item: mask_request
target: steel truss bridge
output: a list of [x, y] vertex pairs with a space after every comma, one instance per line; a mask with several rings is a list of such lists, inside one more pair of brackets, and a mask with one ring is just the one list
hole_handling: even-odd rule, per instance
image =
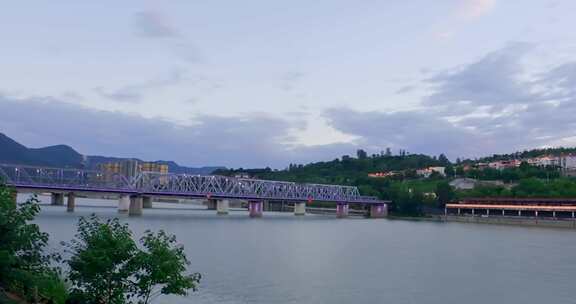
[[118, 174], [112, 174], [101, 171], [64, 168], [54, 168], [4, 164], [0, 164], [0, 178], [4, 180], [6, 184], [17, 188], [44, 191], [91, 192], [155, 196], [168, 196], [217, 199], [266, 200], [301, 202], [319, 201], [341, 203], [354, 203], [372, 205], [378, 205], [388, 203], [373, 197], [361, 196], [357, 187], [347, 186], [300, 183], [252, 179], [213, 175], [161, 174], [153, 172], [142, 172], [131, 178]]

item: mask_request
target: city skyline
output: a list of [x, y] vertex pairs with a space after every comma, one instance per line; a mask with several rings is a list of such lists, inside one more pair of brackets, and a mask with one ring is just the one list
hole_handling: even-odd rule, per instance
[[30, 147], [67, 143], [83, 154], [141, 158], [146, 160], [169, 159], [188, 166], [221, 165], [231, 167], [264, 167], [283, 168], [289, 164], [332, 159], [362, 148], [373, 154], [389, 148], [436, 155], [445, 152], [450, 158], [479, 156], [546, 146], [575, 146], [576, 82], [576, 38], [570, 30], [576, 23], [570, 17], [576, 3], [550, 1], [444, 0], [432, 5], [423, 1], [404, 3], [389, 1], [292, 1], [288, 4], [252, 0], [240, 3], [213, 2], [101, 1], [97, 3], [5, 1], [0, 16], [6, 26], [0, 28], [0, 37], [6, 44], [0, 51], [0, 78], [0, 131]]

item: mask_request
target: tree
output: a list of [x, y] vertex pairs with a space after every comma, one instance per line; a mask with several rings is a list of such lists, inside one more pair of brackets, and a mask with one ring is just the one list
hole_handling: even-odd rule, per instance
[[87, 302], [94, 303], [117, 304], [127, 303], [127, 295], [131, 290], [130, 276], [138, 269], [132, 260], [137, 252], [137, 247], [132, 238], [131, 232], [126, 224], [120, 224], [118, 219], [109, 220], [103, 224], [94, 214], [89, 218], [80, 217], [76, 239], [64, 245], [71, 249], [72, 257], [67, 261], [70, 268], [69, 278], [74, 288], [74, 294], [81, 295]]
[[38, 302], [42, 298], [58, 303], [65, 301], [66, 291], [57, 270], [50, 267], [50, 262], [59, 259], [59, 255], [45, 253], [49, 237], [47, 233], [42, 232], [36, 224], [31, 223], [40, 211], [36, 195], [17, 206], [12, 195], [13, 190], [0, 182], [0, 287], [14, 292], [23, 296], [32, 302]]
[[391, 157], [392, 155], [391, 149], [388, 147], [386, 149], [385, 156], [387, 157]]
[[32, 221], [40, 209], [35, 198], [29, 200], [17, 207], [11, 195], [10, 189], [3, 185], [0, 185], [0, 271], [3, 275], [0, 278], [3, 283], [17, 276], [21, 275], [21, 272], [35, 272], [42, 271], [48, 260], [42, 250], [47, 245], [48, 239], [48, 235], [40, 231], [38, 225], [28, 223]]
[[442, 182], [437, 183], [435, 192], [437, 197], [438, 203], [440, 208], [444, 208], [445, 205], [454, 198], [454, 190], [451, 185], [447, 182], [444, 181]]
[[455, 171], [453, 166], [451, 165], [447, 165], [445, 168], [445, 173], [447, 177], [453, 177], [455, 175]]
[[463, 166], [459, 166], [456, 168], [455, 175], [455, 176], [459, 176], [460, 177], [465, 176], [465, 172]]
[[441, 154], [438, 156], [438, 160], [442, 166], [449, 166], [451, 164], [447, 157], [443, 154]]
[[103, 222], [94, 215], [89, 218], [81, 218], [78, 225], [78, 232], [75, 240], [65, 245], [69, 248], [72, 254], [71, 258], [67, 261], [70, 269], [69, 279], [73, 285], [75, 296], [85, 302], [92, 303], [117, 304], [131, 303], [132, 299], [136, 299], [138, 304], [146, 304], [155, 296], [161, 294], [174, 294], [183, 295], [191, 288], [195, 291], [200, 279], [200, 274], [185, 275], [186, 267], [189, 263], [181, 246], [177, 246], [175, 237], [160, 231], [157, 235], [148, 231], [141, 241], [143, 249], [139, 249], [132, 237], [132, 233], [126, 224], [121, 224], [118, 219], [113, 219]]
[[170, 294], [185, 295], [189, 289], [196, 291], [198, 283], [202, 277], [198, 272], [189, 276], [183, 274], [186, 270], [186, 266], [190, 264], [184, 252], [184, 247], [176, 245], [176, 240], [175, 236], [171, 236], [162, 231], [156, 234], [147, 231], [145, 236], [141, 240], [145, 250], [139, 252], [136, 258], [137, 263], [141, 267], [135, 276], [137, 281], [137, 293], [141, 300], [138, 302], [144, 304], [149, 303], [154, 296], [161, 294]]

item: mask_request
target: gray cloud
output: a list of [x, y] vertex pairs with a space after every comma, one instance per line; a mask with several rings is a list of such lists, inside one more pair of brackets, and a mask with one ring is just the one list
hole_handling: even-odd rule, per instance
[[556, 67], [551, 70], [543, 75], [540, 82], [550, 92], [549, 94], [553, 98], [560, 98], [558, 99], [566, 98], [570, 99], [576, 96], [576, 62], [569, 62]]
[[[344, 133], [358, 136], [355, 142], [308, 147], [293, 144], [292, 131], [305, 125], [301, 115], [286, 115], [282, 118], [261, 114], [251, 114], [240, 117], [227, 117], [200, 115], [194, 118], [194, 126], [182, 126], [159, 119], [147, 119], [136, 115], [92, 110], [51, 98], [12, 98], [0, 95], [0, 131], [26, 143], [45, 145], [62, 143], [77, 147], [82, 153], [118, 156], [132, 156], [148, 159], [172, 159], [187, 165], [218, 165], [252, 167], [269, 166], [279, 168], [288, 164], [330, 159], [352, 152], [359, 147], [378, 152], [387, 147], [406, 149], [414, 153], [447, 154], [452, 157], [464, 156], [471, 157], [535, 147], [559, 142], [570, 143], [567, 139], [576, 137], [576, 63], [568, 62], [537, 75], [529, 82], [518, 80], [524, 72], [520, 60], [531, 47], [521, 44], [515, 44], [489, 54], [478, 61], [454, 70], [438, 73], [429, 79], [435, 87], [433, 93], [424, 100], [419, 110], [390, 112], [361, 112], [343, 108], [329, 109], [323, 114], [331, 126]], [[169, 77], [143, 83], [108, 93], [124, 93], [129, 100], [130, 93], [137, 95], [148, 89], [182, 80], [183, 75], [175, 73]]]
[[357, 145], [377, 149], [384, 147], [401, 148], [414, 153], [427, 153], [436, 155], [440, 153], [444, 153], [453, 158], [462, 156], [469, 157], [475, 157], [495, 153], [509, 152], [546, 145], [567, 138], [576, 136], [576, 122], [573, 118], [576, 114], [576, 104], [568, 103], [557, 106], [542, 103], [532, 105], [521, 111], [505, 116], [491, 116], [471, 118], [458, 122], [451, 122], [444, 118], [436, 116], [431, 112], [425, 110], [387, 113], [383, 112], [359, 112], [348, 109], [339, 108], [326, 111], [325, 115], [332, 127], [344, 133], [354, 135], [360, 138]]
[[296, 89], [300, 82], [304, 77], [304, 73], [298, 72], [287, 72], [282, 75], [281, 80], [281, 88], [286, 91], [292, 91]]
[[502, 49], [491, 53], [476, 62], [453, 70], [440, 73], [427, 80], [433, 87], [434, 92], [424, 100], [424, 104], [430, 106], [434, 105], [449, 106], [463, 102], [471, 102], [477, 105], [488, 105], [495, 106], [529, 102], [537, 98], [529, 92], [527, 85], [519, 80], [523, 70], [520, 59], [532, 49], [532, 45], [524, 43], [513, 43]]
[[170, 24], [168, 20], [164, 15], [157, 11], [143, 11], [136, 13], [134, 17], [135, 19], [136, 30], [138, 34], [145, 37], [154, 38], [165, 38], [174, 37], [179, 35], [178, 31]]
[[434, 85], [432, 94], [424, 99], [420, 109], [413, 111], [391, 112], [359, 112], [343, 108], [331, 109], [324, 113], [331, 126], [344, 133], [357, 136], [359, 145], [388, 146], [406, 149], [410, 151], [436, 154], [444, 152], [453, 157], [462, 156], [472, 157], [549, 145], [559, 142], [569, 143], [576, 135], [576, 63], [568, 62], [553, 68], [549, 71], [536, 76], [530, 81], [520, 81], [524, 72], [521, 60], [532, 48], [531, 44], [513, 43], [501, 50], [490, 53], [478, 61], [454, 70], [439, 73], [427, 80]]
[[[164, 77], [145, 81], [140, 83], [129, 85], [113, 90], [108, 90], [101, 87], [94, 88], [95, 92], [102, 97], [120, 102], [130, 102], [135, 103], [141, 101], [144, 92], [148, 90], [164, 87], [175, 85], [181, 83], [184, 79], [184, 72], [179, 69], [175, 69]], [[200, 80], [193, 80], [196, 82]]]
[[159, 40], [171, 48], [174, 55], [189, 63], [200, 63], [205, 61], [206, 57], [195, 42], [187, 37], [184, 32], [179, 30], [172, 24], [167, 16], [156, 10], [147, 10], [138, 12], [134, 16], [136, 34], [142, 37]]
[[306, 124], [302, 121], [297, 119], [288, 120], [262, 114], [252, 114], [241, 117], [197, 116], [193, 126], [182, 126], [160, 119], [150, 119], [139, 116], [116, 112], [99, 111], [60, 101], [53, 98], [13, 98], [0, 95], [0, 131], [25, 144], [36, 146], [59, 144], [68, 144], [84, 154], [129, 157], [137, 157], [150, 160], [164, 159], [177, 161], [182, 164], [195, 166], [206, 165], [221, 165], [239, 167], [256, 167], [269, 166], [277, 168], [285, 167], [291, 162], [301, 163], [339, 156], [342, 151], [354, 151], [354, 146], [347, 144], [339, 144], [309, 147], [295, 146], [288, 143], [291, 130]]
[[468, 146], [461, 145], [474, 134], [463, 128], [459, 128], [443, 119], [434, 116], [424, 111], [411, 111], [387, 113], [381, 112], [359, 112], [343, 108], [327, 110], [324, 114], [331, 126], [344, 133], [358, 136], [362, 139], [357, 143], [361, 146], [369, 146], [374, 150], [386, 147], [406, 149], [414, 153], [427, 153], [436, 154], [449, 152], [453, 156], [470, 153], [474, 150], [474, 142]]
[[406, 85], [408, 86], [404, 86], [396, 91], [395, 93], [401, 95], [399, 94], [404, 94], [409, 93], [413, 91], [414, 91], [415, 87], [411, 85]]

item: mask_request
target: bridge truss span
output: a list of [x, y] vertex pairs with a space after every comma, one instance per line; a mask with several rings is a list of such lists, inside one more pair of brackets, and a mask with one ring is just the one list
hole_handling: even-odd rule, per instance
[[280, 181], [263, 180], [211, 175], [162, 174], [153, 172], [141, 172], [131, 179], [117, 173], [109, 173], [101, 171], [64, 168], [54, 168], [16, 165], [0, 164], [0, 176], [6, 183], [15, 187], [50, 190], [100, 192], [105, 192], [167, 196], [196, 197], [209, 197], [227, 199], [265, 200], [276, 200], [302, 202], [311, 201], [321, 201], [341, 203], [380, 204], [385, 203], [374, 197], [361, 196], [357, 187], [349, 186], [299, 183]]
[[76, 190], [107, 192], [136, 192], [130, 180], [121, 174], [106, 174], [100, 171], [65, 168], [58, 168], [34, 166], [0, 164], [0, 177], [8, 184], [13, 186], [26, 188]]
[[377, 203], [377, 198], [361, 196], [357, 187], [348, 186], [312, 184], [241, 178], [222, 176], [181, 175], [173, 174], [161, 174], [150, 172], [143, 172], [135, 180], [136, 187], [143, 192], [152, 193], [195, 194], [202, 196], [222, 197], [244, 199], [265, 199], [295, 201], [311, 201]]

